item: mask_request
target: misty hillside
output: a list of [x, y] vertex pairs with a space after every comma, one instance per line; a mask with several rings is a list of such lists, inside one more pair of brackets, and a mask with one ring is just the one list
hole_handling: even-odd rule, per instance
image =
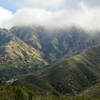
[[9, 30], [5, 29], [0, 29], [0, 75], [3, 80], [11, 78], [18, 76], [16, 75], [29, 74], [35, 72], [47, 66], [44, 65], [51, 65], [51, 63], [58, 61], [58, 63], [60, 59], [64, 57], [70, 57], [74, 55], [78, 54], [86, 49], [99, 44], [100, 42], [99, 38], [100, 36], [98, 33], [94, 36], [91, 35], [92, 33], [84, 31], [83, 29], [78, 28], [74, 27], [57, 29], [50, 29], [43, 27], [38, 27], [32, 26], [34, 27], [14, 27]]
[[93, 37], [91, 36], [92, 32], [87, 32], [82, 29], [74, 27], [68, 28], [64, 28], [58, 29], [58, 28], [53, 29], [49, 29], [44, 27], [14, 27], [11, 29], [12, 33], [13, 33], [22, 40], [29, 45], [30, 45], [36, 49], [42, 52], [43, 54], [44, 59], [48, 62], [51, 63], [51, 62], [56, 60], [66, 55], [69, 56], [74, 55], [89, 47], [91, 47], [99, 43], [100, 43], [99, 38], [100, 36], [95, 37], [95, 36]]

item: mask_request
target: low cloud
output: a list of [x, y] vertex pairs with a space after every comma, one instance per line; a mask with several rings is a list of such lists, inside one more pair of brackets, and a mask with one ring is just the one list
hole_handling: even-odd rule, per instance
[[69, 9], [71, 10], [66, 9], [54, 10], [56, 11], [49, 10], [42, 8], [21, 8], [17, 10], [14, 14], [10, 11], [8, 11], [8, 10], [1, 7], [0, 8], [0, 27], [4, 27], [9, 28], [15, 26], [19, 26], [28, 25], [26, 26], [33, 25], [41, 25], [47, 27], [61, 27], [75, 25], [83, 28], [89, 30], [100, 30], [100, 8], [92, 8], [86, 5], [85, 3], [81, 2], [78, 9]]
[[[12, 16], [13, 16], [12, 12], [4, 8], [0, 7], [0, 26], [1, 28], [6, 27], [10, 27], [9, 20], [11, 20]], [[11, 26], [12, 26], [12, 25], [11, 24]]]

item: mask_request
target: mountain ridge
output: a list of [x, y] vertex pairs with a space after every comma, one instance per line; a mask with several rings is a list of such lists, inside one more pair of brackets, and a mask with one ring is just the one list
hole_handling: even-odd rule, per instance
[[97, 39], [99, 36], [96, 37], [88, 34], [93, 34], [88, 32], [87, 32], [82, 29], [79, 29], [75, 27], [70, 28], [58, 29], [49, 29], [42, 27], [13, 27], [11, 30], [11, 32], [22, 40], [29, 45], [30, 45], [41, 52], [42, 52], [43, 56], [43, 57], [47, 62], [51, 63], [56, 60], [66, 55], [67, 56], [76, 54], [89, 47], [91, 47], [99, 43], [100, 43], [99, 39]]
[[[25, 70], [25, 68], [26, 68], [26, 71], [27, 71], [27, 68], [28, 70], [32, 69], [32, 68], [37, 67], [37, 70], [41, 66], [47, 65], [48, 63], [42, 57], [41, 53], [39, 51], [34, 48], [30, 46], [25, 43], [17, 37], [12, 34], [10, 31], [7, 31], [7, 30], [0, 30], [0, 38], [3, 38], [0, 40], [0, 43], [1, 45], [0, 45], [0, 71], [1, 73], [0, 73], [0, 76], [3, 76], [4, 75], [5, 76], [5, 74], [7, 74], [7, 72], [5, 72], [6, 71], [8, 70], [8, 73], [9, 73], [8, 77], [11, 74], [13, 73], [14, 74], [14, 73], [17, 73], [18, 71], [16, 72], [16, 70], [21, 70], [22, 69], [22, 70]], [[15, 69], [15, 72], [11, 72], [12, 71]], [[5, 73], [2, 73], [3, 70]], [[6, 70], [4, 71], [4, 69]], [[10, 74], [9, 71], [10, 71]], [[26, 67], [24, 68], [24, 67]], [[10, 71], [10, 70], [12, 70]], [[13, 77], [13, 75], [12, 76]], [[34, 70], [34, 69], [33, 69]]]

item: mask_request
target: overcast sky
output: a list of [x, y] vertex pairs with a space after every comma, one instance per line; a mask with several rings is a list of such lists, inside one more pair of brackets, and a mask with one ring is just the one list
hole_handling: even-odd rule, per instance
[[10, 28], [14, 26], [32, 25], [41, 25], [51, 27], [59, 27], [74, 25], [79, 26], [86, 29], [96, 30], [100, 30], [100, 0], [0, 0], [0, 27], [5, 28]]

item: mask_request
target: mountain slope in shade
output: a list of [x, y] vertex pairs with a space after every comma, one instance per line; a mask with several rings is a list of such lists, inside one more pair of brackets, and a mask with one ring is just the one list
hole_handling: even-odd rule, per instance
[[73, 27], [71, 28], [55, 29], [48, 29], [44, 27], [13, 27], [11, 30], [13, 34], [14, 34], [22, 40], [29, 45], [30, 45], [36, 49], [41, 51], [42, 52], [45, 59], [46, 60], [50, 63], [66, 55], [68, 56], [73, 55], [74, 55], [89, 47], [91, 47], [99, 43], [100, 43], [97, 38], [93, 37], [90, 35], [88, 35], [92, 33], [91, 32], [89, 33], [81, 29]]
[[49, 92], [57, 95], [62, 94], [71, 93], [75, 93], [75, 94], [83, 91], [95, 84], [96, 82], [100, 77], [100, 46], [95, 46], [97, 47], [94, 47], [85, 51], [78, 55], [74, 56], [70, 58], [65, 58], [63, 59], [59, 62], [54, 64], [47, 70], [39, 74], [35, 75], [30, 75], [20, 79], [14, 82], [14, 84], [19, 85], [25, 86], [29, 88], [37, 91], [41, 93], [43, 93], [45, 91], [49, 91]]
[[[47, 62], [42, 58], [41, 53], [32, 47], [28, 45], [21, 40], [15, 36], [11, 34], [12, 33], [6, 30], [0, 30], [0, 39], [1, 37], [0, 42], [0, 76], [3, 76], [4, 74], [8, 74], [9, 77], [9, 74], [13, 73], [16, 73], [16, 71], [14, 72], [13, 70], [15, 69], [13, 69], [14, 67], [17, 71], [17, 69], [19, 70], [24, 68], [24, 70], [30, 69], [36, 67], [38, 68], [39, 67], [47, 64]], [[4, 72], [8, 70], [8, 72], [10, 71], [11, 73]]]
[[98, 99], [96, 100], [100, 99], [100, 81], [98, 82], [94, 85], [88, 89], [86, 90], [82, 93], [81, 94], [81, 95], [85, 95], [83, 96], [85, 97], [89, 100], [92, 99], [93, 100]]

